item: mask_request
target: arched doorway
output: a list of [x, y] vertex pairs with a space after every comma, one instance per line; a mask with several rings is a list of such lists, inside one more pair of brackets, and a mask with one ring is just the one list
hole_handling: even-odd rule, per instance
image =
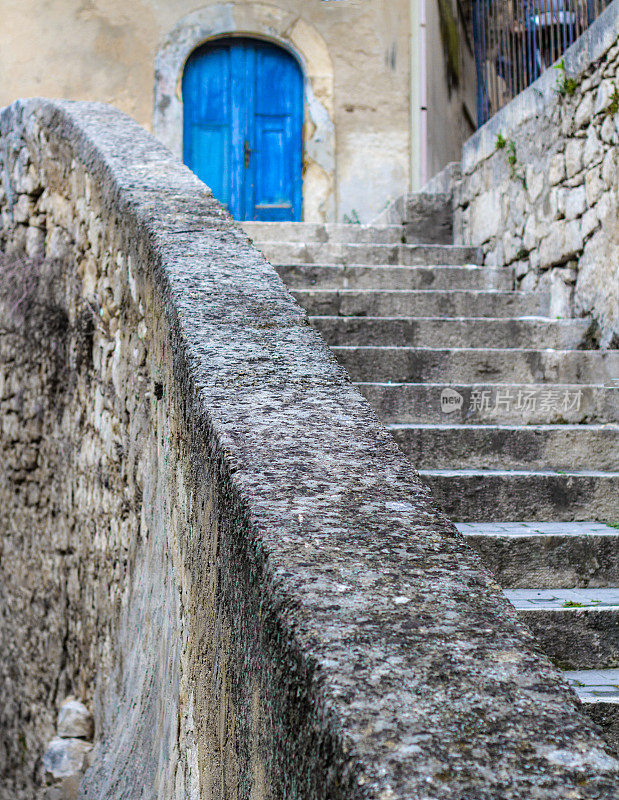
[[183, 106], [183, 160], [212, 190], [215, 197], [227, 206], [237, 220], [299, 221], [302, 213], [302, 173], [303, 77], [299, 64], [289, 52], [266, 41], [243, 38], [227, 38], [208, 43], [193, 52], [186, 63], [182, 84]]

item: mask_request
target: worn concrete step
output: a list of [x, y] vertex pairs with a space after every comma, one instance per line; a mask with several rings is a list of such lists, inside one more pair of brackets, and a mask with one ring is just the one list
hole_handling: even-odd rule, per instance
[[310, 316], [310, 321], [330, 345], [369, 346], [422, 346], [439, 348], [452, 347], [535, 348], [579, 349], [586, 346], [590, 322], [584, 319], [554, 320], [538, 317], [531, 317], [519, 319], [490, 318], [416, 317], [372, 317]]
[[607, 670], [595, 669], [591, 670], [565, 671], [563, 676], [575, 691], [582, 703], [587, 714], [600, 726], [608, 743], [619, 753], [619, 669]]
[[407, 241], [416, 241], [438, 243], [446, 243], [453, 242], [453, 220], [452, 193], [450, 187], [453, 183], [453, 179], [445, 177], [443, 181], [434, 183], [432, 192], [419, 192], [402, 196], [390, 203], [374, 220], [374, 224], [397, 224], [402, 226], [406, 233]]
[[562, 588], [567, 586], [585, 588], [604, 588], [619, 586], [619, 529], [603, 523], [585, 521], [581, 522], [509, 522], [484, 523], [480, 522], [460, 522], [455, 525], [468, 542], [480, 555], [484, 563], [502, 587], [508, 589], [535, 587], [546, 589]]
[[355, 381], [391, 381], [406, 382], [443, 381], [447, 383], [471, 383], [485, 381], [500, 383], [597, 383], [609, 381], [619, 373], [619, 351], [536, 350], [530, 349], [447, 348], [334, 346], [331, 350]]
[[407, 241], [411, 241], [415, 237], [428, 242], [440, 242], [453, 241], [453, 212], [451, 192], [432, 194], [419, 192], [408, 195], [404, 214], [404, 226], [406, 233]]
[[372, 225], [332, 223], [262, 222], [242, 222], [242, 227], [258, 248], [263, 243], [277, 242], [300, 243], [341, 243], [358, 244], [362, 243], [377, 244], [397, 244], [404, 243], [405, 237], [405, 230], [403, 224]]
[[578, 588], [566, 589], [548, 589], [526, 588], [505, 590], [505, 594], [534, 635], [542, 648], [558, 667], [566, 670], [611, 669], [619, 667], [619, 588], [587, 589]]
[[311, 316], [419, 317], [491, 317], [512, 318], [545, 316], [548, 308], [548, 295], [540, 294], [494, 290], [344, 290], [334, 291], [313, 289], [309, 290], [291, 290], [293, 295]]
[[370, 403], [384, 423], [427, 423], [446, 422], [476, 424], [536, 424], [598, 422], [619, 422], [619, 389], [599, 385], [569, 384], [546, 386], [538, 384], [515, 384], [507, 386], [499, 383], [483, 383], [475, 384], [356, 382], [357, 387]]
[[480, 470], [422, 470], [418, 473], [431, 488], [438, 504], [450, 519], [486, 522], [521, 520], [542, 521], [600, 520], [613, 522], [619, 519], [619, 472], [584, 471]]
[[453, 265], [476, 264], [481, 263], [480, 252], [478, 248], [464, 246], [431, 244], [404, 244], [342, 243], [338, 242], [314, 243], [275, 241], [261, 241], [257, 246], [270, 263], [277, 265], [306, 264], [393, 265], [424, 266], [431, 264]]
[[619, 424], [559, 425], [527, 425], [423, 424], [393, 424], [388, 427], [400, 448], [416, 466], [426, 469], [493, 469], [614, 470], [619, 470]]
[[343, 289], [356, 290], [371, 290], [476, 289], [490, 289], [513, 290], [513, 271], [508, 268], [494, 268], [471, 265], [457, 266], [443, 265], [429, 266], [331, 265], [277, 265], [276, 270], [290, 289], [317, 289], [335, 291]]

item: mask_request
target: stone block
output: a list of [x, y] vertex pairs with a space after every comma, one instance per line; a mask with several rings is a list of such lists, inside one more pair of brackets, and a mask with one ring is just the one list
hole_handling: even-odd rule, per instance
[[601, 166], [598, 166], [593, 169], [588, 171], [585, 175], [585, 187], [586, 199], [588, 207], [592, 207], [598, 200], [604, 190], [604, 183], [602, 179], [602, 171]]
[[564, 280], [560, 270], [551, 270], [550, 289], [550, 303], [549, 316], [555, 318], [566, 319], [573, 316], [573, 288]]
[[605, 229], [607, 234], [611, 238], [615, 238], [619, 239], [619, 214], [617, 210], [617, 194], [613, 192], [604, 192], [601, 196], [595, 208], [598, 218]]
[[602, 159], [604, 152], [603, 145], [599, 138], [595, 130], [592, 126], [589, 130], [585, 143], [583, 154], [583, 164], [585, 168], [597, 163]]
[[58, 780], [82, 774], [88, 766], [88, 756], [92, 750], [92, 744], [81, 739], [54, 737], [49, 743], [42, 760], [43, 770], [49, 780]]
[[526, 250], [530, 251], [536, 248], [542, 238], [548, 234], [548, 224], [545, 220], [539, 221], [536, 217], [534, 213], [530, 213], [527, 217], [524, 228], [523, 239], [523, 245]]
[[39, 183], [38, 176], [33, 165], [25, 165], [19, 160], [15, 166], [13, 178], [14, 180], [14, 188], [17, 194], [22, 194], [33, 195], [39, 190]]
[[37, 227], [29, 226], [26, 231], [26, 253], [29, 258], [38, 258], [43, 256], [45, 252], [45, 231], [42, 229]]
[[516, 235], [511, 231], [508, 230], [503, 236], [502, 243], [505, 262], [503, 263], [510, 263], [516, 259], [522, 248], [522, 238]]
[[529, 272], [530, 266], [528, 260], [523, 260], [513, 263], [514, 274], [517, 280], [521, 280]]
[[468, 224], [471, 238], [475, 243], [482, 244], [497, 236], [502, 226], [503, 221], [502, 208], [502, 194], [499, 190], [495, 189], [478, 196], [470, 205], [470, 215]]
[[565, 155], [562, 153], [558, 153], [551, 157], [548, 168], [548, 180], [550, 185], [553, 186], [561, 182], [564, 178], [566, 174], [566, 168]]
[[524, 228], [525, 216], [525, 211], [528, 205], [527, 201], [526, 192], [519, 184], [514, 186], [509, 196], [508, 223], [511, 229], [521, 235]]
[[600, 139], [607, 144], [616, 144], [619, 140], [617, 129], [613, 121], [613, 119], [610, 115], [605, 117], [600, 130]]
[[59, 785], [52, 785], [44, 788], [42, 796], [42, 800], [66, 800], [65, 795], [63, 788]]
[[493, 267], [500, 266], [506, 263], [502, 242], [500, 240], [496, 245], [487, 252], [484, 257], [484, 265]]
[[598, 114], [606, 110], [610, 106], [616, 86], [616, 82], [610, 79], [604, 79], [599, 85], [595, 100], [594, 113]]
[[437, 194], [415, 193], [408, 196], [405, 210], [404, 229], [407, 242], [442, 243], [449, 244], [453, 243], [453, 217], [451, 196], [447, 194]]
[[28, 223], [34, 212], [34, 201], [26, 194], [19, 195], [15, 204], [13, 207], [12, 212], [14, 222], [21, 223]]
[[560, 132], [562, 138], [567, 138], [573, 136], [575, 131], [574, 117], [571, 109], [566, 109], [563, 114], [561, 121]]
[[619, 245], [602, 227], [588, 240], [580, 260], [575, 293], [575, 305], [580, 314], [588, 314], [595, 313], [600, 327], [601, 335], [600, 345], [607, 348], [619, 330]]
[[92, 739], [94, 731], [94, 722], [92, 716], [85, 705], [81, 702], [72, 698], [67, 698], [61, 705], [59, 710], [57, 724], [57, 736], [64, 738], [82, 738], [88, 740]]
[[562, 195], [562, 190], [555, 186], [554, 185], [546, 194], [543, 199], [542, 208], [542, 212], [545, 218], [550, 221], [557, 220], [563, 213], [563, 209], [559, 210], [559, 203], [560, 199], [563, 200]]
[[57, 225], [48, 230], [46, 240], [46, 257], [53, 259], [64, 260], [71, 253], [71, 244], [68, 236], [65, 230]]
[[463, 244], [463, 210], [459, 207], [454, 208], [453, 226], [454, 244]]
[[601, 177], [604, 184], [607, 189], [611, 189], [619, 185], [618, 174], [618, 168], [615, 148], [608, 150], [605, 156], [602, 165]]
[[551, 226], [549, 235], [541, 242], [539, 249], [540, 268], [545, 269], [551, 266], [561, 264], [577, 256], [582, 248], [583, 242], [579, 223], [576, 219], [572, 221], [557, 221]]
[[580, 139], [572, 139], [566, 144], [565, 158], [566, 174], [568, 178], [572, 177], [581, 171], [583, 164], [584, 142]]
[[575, 112], [574, 119], [575, 128], [579, 129], [588, 125], [592, 119], [594, 106], [594, 97], [592, 93], [586, 93], [580, 102]]
[[519, 288], [523, 291], [528, 292], [534, 291], [537, 287], [539, 280], [539, 276], [535, 272], [531, 271], [524, 275], [524, 278], [521, 280]]
[[586, 209], [586, 202], [585, 189], [584, 185], [580, 185], [580, 186], [565, 190], [564, 199], [564, 215], [566, 219], [570, 220], [582, 215]]
[[529, 165], [526, 170], [526, 178], [527, 192], [529, 200], [534, 203], [539, 199], [544, 187], [544, 171], [535, 165]]
[[599, 225], [599, 221], [596, 208], [593, 208], [586, 211], [581, 220], [581, 235], [584, 240], [588, 238]]

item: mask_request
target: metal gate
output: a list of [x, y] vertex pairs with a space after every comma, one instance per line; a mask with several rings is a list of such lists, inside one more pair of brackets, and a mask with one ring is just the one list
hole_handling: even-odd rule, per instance
[[477, 123], [479, 127], [518, 94], [540, 76], [542, 72], [558, 60], [569, 46], [579, 37], [609, 4], [612, 0], [473, 0], [472, 21], [477, 79]]

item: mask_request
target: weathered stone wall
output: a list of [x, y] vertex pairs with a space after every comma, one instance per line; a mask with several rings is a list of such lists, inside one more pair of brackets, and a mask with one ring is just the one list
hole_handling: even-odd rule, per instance
[[564, 55], [565, 70], [551, 69], [500, 112], [464, 145], [462, 165], [462, 178], [456, 189], [455, 241], [484, 246], [485, 264], [514, 265], [519, 288], [551, 292], [551, 315], [559, 317], [592, 314], [599, 324], [601, 346], [618, 346], [619, 337], [619, 3], [615, 0], [581, 39]]
[[40, 101], [20, 101], [0, 114], [2, 305], [0, 352], [1, 458], [0, 798], [29, 800], [37, 794], [45, 745], [53, 734], [57, 707], [67, 695], [76, 696], [95, 712], [93, 760], [80, 788], [82, 798], [321, 798], [537, 800], [608, 800], [615, 788], [619, 764], [492, 581], [450, 523], [437, 513], [410, 465], [347, 378], [271, 268], [195, 177], [130, 119], [107, 105]]

